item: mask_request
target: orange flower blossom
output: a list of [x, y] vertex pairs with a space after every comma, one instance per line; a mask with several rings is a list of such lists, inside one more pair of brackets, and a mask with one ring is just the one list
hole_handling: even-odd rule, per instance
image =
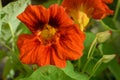
[[112, 0], [63, 0], [62, 5], [62, 6], [66, 8], [66, 12], [73, 18], [75, 22], [79, 24], [82, 31], [84, 28], [85, 28], [89, 21], [89, 20], [91, 17], [95, 19], [102, 19], [108, 15], [113, 14], [113, 11], [109, 9], [109, 8], [106, 4], [112, 3], [114, 1]]
[[31, 34], [21, 34], [18, 39], [17, 44], [18, 47], [20, 51], [20, 59], [22, 63], [29, 64], [36, 64], [39, 66], [43, 66], [51, 64], [51, 65], [55, 65], [62, 68], [66, 66], [66, 60], [74, 60], [78, 59], [82, 56], [82, 52], [84, 48], [83, 43], [85, 36], [83, 32], [79, 29], [78, 25], [74, 24], [74, 23], [69, 17], [62, 6], [57, 6], [59, 5], [56, 4], [52, 5], [47, 9], [40, 5], [30, 5], [26, 8], [24, 12], [19, 15], [18, 16], [17, 18], [27, 25], [27, 26], [30, 30], [33, 33]]

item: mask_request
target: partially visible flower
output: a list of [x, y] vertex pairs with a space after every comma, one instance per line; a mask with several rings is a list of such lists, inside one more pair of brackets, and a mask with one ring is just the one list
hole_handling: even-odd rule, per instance
[[114, 1], [112, 0], [63, 0], [62, 5], [62, 6], [66, 8], [67, 13], [74, 19], [74, 21], [80, 25], [82, 31], [84, 28], [85, 26], [86, 28], [87, 23], [88, 25], [89, 20], [91, 17], [95, 19], [102, 19], [108, 15], [114, 14], [113, 13], [113, 11], [109, 9], [109, 8], [106, 4], [112, 3]]
[[83, 32], [81, 31], [80, 31], [79, 27], [75, 24], [73, 22], [66, 13], [63, 7], [56, 4], [55, 5], [51, 5], [50, 8], [47, 9], [40, 5], [30, 5], [26, 8], [24, 12], [19, 15], [18, 18], [19, 19], [25, 24], [26, 24], [32, 33], [33, 34], [23, 34], [19, 36], [17, 43], [18, 47], [20, 51], [20, 61], [26, 64], [36, 64], [39, 66], [43, 66], [51, 64], [51, 65], [55, 65], [62, 68], [63, 66], [64, 68], [66, 64], [66, 60], [74, 60], [78, 59], [82, 56], [82, 52], [84, 48], [83, 41], [84, 43], [85, 36]]

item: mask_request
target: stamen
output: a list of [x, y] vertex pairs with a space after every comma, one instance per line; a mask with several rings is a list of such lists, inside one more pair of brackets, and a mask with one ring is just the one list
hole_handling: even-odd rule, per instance
[[52, 38], [55, 34], [56, 32], [55, 28], [47, 24], [45, 25], [45, 29], [43, 29], [40, 35], [44, 38], [42, 39], [48, 40]]

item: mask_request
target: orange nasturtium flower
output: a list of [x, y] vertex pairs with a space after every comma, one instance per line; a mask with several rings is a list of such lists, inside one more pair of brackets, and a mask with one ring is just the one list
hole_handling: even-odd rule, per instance
[[66, 60], [74, 60], [78, 59], [82, 56], [82, 52], [84, 48], [84, 47], [83, 43], [85, 38], [85, 34], [79, 29], [78, 25], [74, 24], [74, 23], [69, 17], [62, 6], [57, 6], [59, 5], [56, 4], [52, 5], [47, 9], [40, 5], [30, 5], [26, 8], [24, 12], [19, 15], [18, 14], [18, 19], [22, 21], [28, 27], [32, 33], [33, 34], [23, 34], [19, 36], [17, 43], [17, 45], [20, 51], [20, 59], [22, 63], [29, 64], [36, 64], [39, 66], [43, 66], [51, 64], [51, 65], [55, 65], [62, 68], [66, 66]]
[[112, 0], [63, 0], [62, 5], [62, 6], [66, 8], [66, 12], [74, 19], [74, 21], [80, 25], [82, 31], [84, 28], [85, 28], [89, 21], [89, 20], [91, 17], [95, 19], [102, 19], [108, 15], [113, 14], [113, 11], [109, 9], [109, 8], [106, 4], [112, 3], [114, 1]]

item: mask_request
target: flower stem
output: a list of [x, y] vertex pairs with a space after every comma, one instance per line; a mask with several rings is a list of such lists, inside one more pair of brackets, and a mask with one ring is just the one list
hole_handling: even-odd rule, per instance
[[77, 63], [78, 67], [79, 70], [81, 66], [81, 64], [80, 66], [81, 62], [81, 59], [79, 59]]
[[82, 73], [84, 73], [91, 59], [89, 58], [85, 64], [83, 68]]
[[99, 67], [102, 63], [102, 57], [95, 65], [92, 70], [92, 72], [90, 76], [89, 75], [89, 79], [93, 76]]
[[97, 36], [92, 43], [88, 52], [87, 61], [84, 66], [82, 72], [83, 73], [84, 73], [88, 65], [92, 58], [92, 56], [94, 52], [95, 48], [97, 44]]
[[116, 32], [120, 33], [120, 30], [116, 30], [111, 28], [107, 25], [101, 20], [100, 22], [106, 30], [111, 30], [112, 32]]
[[[88, 60], [94, 54], [92, 53], [94, 47], [94, 48], [97, 42], [97, 37], [95, 38], [91, 45], [89, 51], [88, 51], [88, 56], [87, 57]], [[91, 53], [92, 53], [92, 54]]]
[[107, 25], [101, 20], [100, 21], [100, 22], [106, 30], [108, 30], [115, 31], [115, 30], [111, 28]]
[[102, 46], [104, 44], [99, 44], [98, 47], [99, 52], [100, 50], [101, 55], [103, 55]]
[[113, 21], [115, 21], [117, 17], [119, 11], [120, 5], [120, 0], [118, 0], [115, 12], [113, 19]]

